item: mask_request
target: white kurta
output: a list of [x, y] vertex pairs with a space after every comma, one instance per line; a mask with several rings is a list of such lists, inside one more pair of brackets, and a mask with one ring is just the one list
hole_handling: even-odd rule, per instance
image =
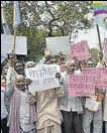
[[20, 125], [24, 132], [28, 132], [35, 128], [35, 127], [34, 123], [29, 123], [29, 105], [28, 98], [26, 92], [21, 92], [21, 96], [20, 107]]
[[1, 120], [7, 117], [8, 114], [5, 103], [5, 98], [4, 100], [5, 96], [5, 88], [3, 87], [1, 87]]

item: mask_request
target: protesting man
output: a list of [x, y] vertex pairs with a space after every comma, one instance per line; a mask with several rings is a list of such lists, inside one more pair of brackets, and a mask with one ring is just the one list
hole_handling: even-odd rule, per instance
[[[63, 88], [62, 88], [58, 87], [60, 88], [55, 88], [48, 90], [40, 91], [36, 92], [29, 90], [32, 94], [35, 97], [34, 102], [36, 102], [37, 110], [37, 121], [36, 123], [37, 133], [61, 133], [61, 129], [62, 117], [60, 110], [59, 102], [60, 98], [64, 96], [64, 92]], [[57, 78], [59, 78], [59, 79], [61, 78], [57, 75], [56, 74]], [[50, 60], [50, 62], [52, 61], [54, 60]]]
[[[20, 73], [23, 74], [24, 74], [24, 67], [19, 63], [15, 63], [16, 72], [13, 67], [14, 65], [13, 60], [10, 59], [9, 62], [9, 68], [7, 74], [7, 88], [6, 90], [8, 95], [11, 99], [10, 100], [10, 106], [9, 117], [7, 125], [9, 126], [10, 130], [9, 132], [12, 133], [25, 133], [23, 132], [30, 133], [35, 133], [35, 126], [34, 121], [35, 123], [36, 119], [35, 105], [31, 105], [30, 105], [29, 101], [32, 104], [32, 96], [29, 94], [26, 86], [27, 86], [27, 83], [23, 75], [19, 75]], [[19, 65], [16, 66], [16, 64], [17, 64]], [[18, 74], [17, 73], [18, 71]]]
[[[63, 73], [62, 77], [63, 79], [63, 85], [65, 93], [65, 97], [63, 98], [61, 102], [61, 106], [60, 108], [62, 112], [63, 116], [63, 120], [64, 118], [63, 123], [64, 133], [72, 133], [75, 131], [75, 133], [82, 133], [82, 125], [80, 117], [80, 114], [84, 113], [83, 112], [82, 102], [80, 97], [69, 97], [68, 94], [68, 76], [71, 75], [76, 75], [75, 70], [76, 65], [73, 59], [71, 62], [70, 60], [67, 64], [67, 71]], [[73, 124], [74, 126], [74, 131], [73, 130]]]
[[36, 112], [34, 103], [32, 106], [30, 103], [31, 96], [29, 94], [27, 89], [26, 88], [26, 84], [25, 79], [23, 75], [17, 75], [16, 78], [15, 86], [12, 88], [8, 88], [12, 90], [7, 90], [12, 92], [13, 90], [11, 103], [10, 105], [10, 109], [8, 125], [10, 129], [9, 132], [10, 133], [36, 133], [35, 125], [36, 117]]
[[12, 97], [11, 88], [13, 88], [15, 84], [16, 78], [17, 75], [20, 74], [25, 75], [24, 72], [24, 66], [22, 62], [18, 61], [15, 62], [13, 58], [14, 57], [11, 57], [8, 62], [8, 68], [6, 78], [6, 85], [7, 87], [10, 91], [9, 90], [7, 96], [8, 94], [9, 104], [10, 102]]
[[[101, 92], [101, 89], [97, 89], [96, 92], [96, 96], [88, 98], [86, 98], [84, 111], [83, 118], [83, 133], [92, 133], [91, 128], [92, 130], [91, 124], [93, 121], [93, 133], [102, 133], [102, 126], [103, 122], [102, 115], [102, 103], [103, 95], [99, 93], [104, 93], [103, 92], [103, 91]], [[98, 106], [99, 107], [95, 106], [98, 108], [95, 109], [93, 105], [93, 109], [94, 108], [93, 110], [92, 107], [90, 111], [90, 105], [86, 105], [87, 101], [90, 101], [88, 100], [93, 101], [94, 105], [96, 101], [96, 103]], [[89, 68], [94, 67], [95, 67], [94, 60], [90, 59], [87, 61], [87, 64]]]

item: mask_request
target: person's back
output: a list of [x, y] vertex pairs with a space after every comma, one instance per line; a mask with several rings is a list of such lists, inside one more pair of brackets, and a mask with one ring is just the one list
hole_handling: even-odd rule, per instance
[[[38, 92], [36, 93], [37, 103], [37, 124], [36, 124], [38, 132], [42, 133], [47, 128], [50, 126], [54, 126], [53, 127], [55, 126], [56, 130], [52, 131], [55, 133], [57, 133], [54, 131], [58, 130], [58, 131], [62, 130], [60, 128], [62, 116], [59, 108], [58, 98], [63, 96], [64, 94], [64, 93], [63, 89], [59, 88], [55, 88], [55, 89], [48, 90], [40, 92]], [[56, 128], [56, 125], [57, 125], [58, 128]], [[42, 132], [41, 129], [44, 129]]]

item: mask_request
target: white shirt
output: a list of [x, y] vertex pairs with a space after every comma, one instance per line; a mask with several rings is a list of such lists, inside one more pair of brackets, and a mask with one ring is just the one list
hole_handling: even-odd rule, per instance
[[1, 87], [1, 120], [7, 117], [8, 113], [6, 107], [4, 98], [5, 94], [5, 88], [3, 87]]
[[[63, 81], [63, 85], [65, 93], [65, 97], [63, 98], [61, 102], [60, 109], [61, 110], [69, 112], [72, 110], [72, 112], [78, 112], [79, 114], [84, 112], [83, 111], [82, 101], [81, 97], [73, 96], [68, 96], [68, 83], [67, 85], [68, 76], [67, 72], [66, 72], [62, 74]], [[74, 75], [79, 75], [82, 73], [78, 72], [79, 73], [76, 72], [75, 71]]]
[[29, 123], [29, 107], [28, 98], [26, 92], [21, 92], [21, 96], [20, 107], [20, 125], [24, 132], [28, 132], [36, 127], [35, 126], [33, 123]]
[[81, 73], [82, 73], [80, 69], [79, 69], [75, 71], [75, 75], [81, 75]]

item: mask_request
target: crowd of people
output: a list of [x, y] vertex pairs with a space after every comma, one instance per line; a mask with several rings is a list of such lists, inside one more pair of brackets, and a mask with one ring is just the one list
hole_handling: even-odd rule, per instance
[[[1, 77], [1, 127], [2, 133], [107, 133], [107, 93], [106, 88], [97, 88], [95, 98], [96, 96], [96, 101], [99, 101], [99, 107], [96, 111], [90, 110], [85, 106], [87, 100], [94, 98], [92, 97], [72, 96], [68, 96], [68, 84], [67, 80], [69, 75], [81, 75], [82, 71], [82, 68], [87, 67], [106, 67], [105, 64], [102, 53], [99, 54], [99, 61], [97, 62], [91, 58], [84, 60], [79, 61], [76, 57], [67, 61], [62, 53], [58, 55], [54, 56], [50, 55], [48, 52], [38, 63], [31, 61], [24, 63], [18, 61], [14, 62], [12, 58], [9, 59], [7, 66], [3, 67]], [[39, 91], [34, 93], [29, 92], [29, 86], [32, 81], [26, 78], [25, 73], [25, 69], [33, 67], [39, 64], [55, 64], [59, 65], [65, 64], [66, 68], [64, 72], [56, 73], [55, 77], [59, 79], [60, 87], [47, 90], [43, 91]]]

